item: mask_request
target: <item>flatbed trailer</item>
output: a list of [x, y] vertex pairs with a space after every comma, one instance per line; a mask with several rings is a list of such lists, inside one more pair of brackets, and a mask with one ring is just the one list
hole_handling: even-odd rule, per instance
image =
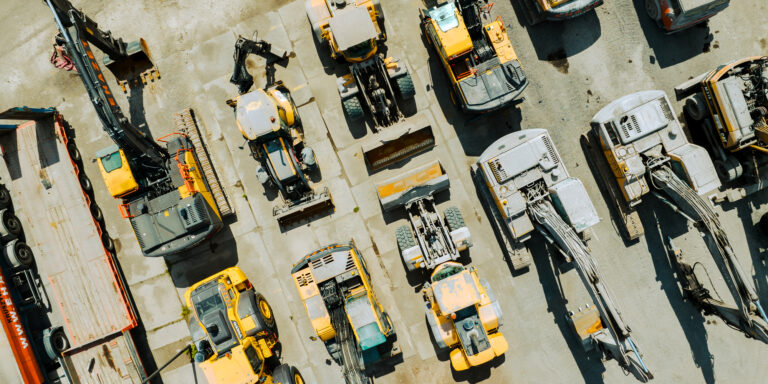
[[[34, 253], [34, 263], [31, 268], [41, 302], [31, 306], [41, 310], [19, 310], [19, 316], [38, 358], [37, 364], [46, 377], [45, 382], [100, 383], [140, 383], [146, 376], [130, 331], [138, 326], [137, 316], [98, 208], [93, 200], [90, 183], [82, 170], [81, 159], [65, 122], [55, 110], [33, 110], [25, 108], [16, 108], [0, 114], [0, 118], [25, 120], [36, 119], [19, 124], [15, 129], [4, 129], [0, 138], [0, 180], [10, 193], [15, 214], [21, 224], [24, 239]], [[33, 324], [41, 323], [41, 317], [46, 317], [51, 330], [61, 325], [68, 341], [66, 348], [54, 360], [47, 357], [40, 335], [44, 331]], [[52, 374], [46, 363], [56, 362], [58, 372]], [[5, 259], [2, 271], [13, 273], [13, 269]], [[15, 333], [10, 334], [5, 331], [11, 345], [18, 339]], [[17, 355], [17, 362], [21, 372], [24, 364]], [[18, 301], [20, 292], [11, 292]]]

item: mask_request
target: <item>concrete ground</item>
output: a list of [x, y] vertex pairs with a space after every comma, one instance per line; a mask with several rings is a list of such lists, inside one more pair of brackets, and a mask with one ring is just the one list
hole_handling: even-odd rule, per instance
[[[366, 257], [377, 295], [394, 322], [405, 361], [374, 380], [381, 383], [462, 381], [497, 383], [635, 383], [614, 361], [601, 362], [595, 353], [585, 354], [565, 320], [566, 310], [585, 304], [585, 293], [578, 276], [550, 252], [540, 236], [529, 244], [535, 262], [527, 273], [511, 273], [468, 172], [481, 152], [497, 138], [518, 129], [547, 127], [572, 175], [583, 180], [602, 219], [590, 247], [658, 383], [763, 382], [768, 372], [766, 346], [735, 331], [715, 317], [704, 317], [683, 299], [663, 249], [660, 231], [709, 269], [717, 292], [727, 292], [698, 232], [654, 200], [648, 198], [641, 212], [647, 235], [633, 245], [623, 242], [578, 141], [592, 116], [611, 100], [639, 90], [662, 89], [672, 96], [673, 86], [736, 57], [766, 53], [768, 28], [758, 16], [768, 10], [763, 2], [736, 2], [709, 23], [709, 29], [699, 27], [666, 37], [645, 15], [643, 0], [615, 0], [575, 20], [525, 27], [517, 2], [495, 2], [492, 12], [501, 16], [531, 82], [521, 105], [482, 116], [463, 116], [451, 103], [444, 73], [421, 37], [416, 0], [382, 1], [386, 17], [388, 54], [408, 61], [417, 89], [413, 124], [431, 124], [438, 140], [435, 148], [385, 171], [369, 175], [361, 159], [360, 142], [371, 139], [370, 129], [345, 119], [335, 87], [335, 76], [344, 72], [313, 39], [302, 1], [160, 2], [72, 1], [103, 27], [128, 40], [141, 36], [147, 40], [163, 79], [120, 97], [125, 114], [158, 137], [173, 130], [172, 113], [188, 107], [194, 108], [206, 134], [206, 142], [236, 215], [213, 241], [179, 261], [142, 258], [128, 222], [121, 219], [109, 192], [95, 180], [97, 200], [105, 212], [108, 229], [119, 245], [118, 256], [140, 314], [147, 344], [159, 366], [190, 341], [183, 315], [183, 293], [189, 285], [228, 266], [239, 265], [273, 305], [280, 329], [282, 361], [299, 367], [309, 383], [340, 383], [341, 375], [312, 330], [289, 273], [292, 263], [319, 246], [353, 239]], [[383, 215], [376, 197], [374, 183], [439, 158], [451, 178], [450, 195], [441, 197], [439, 209], [454, 205], [461, 209], [476, 243], [468, 256], [497, 293], [506, 321], [501, 329], [510, 344], [507, 354], [488, 366], [461, 373], [452, 372], [447, 352], [436, 352], [424, 318], [418, 279], [406, 275], [394, 239], [394, 228], [405, 223], [403, 215]], [[258, 30], [259, 36], [296, 53], [276, 74], [305, 102], [301, 109], [308, 143], [317, 151], [321, 172], [318, 184], [329, 188], [337, 208], [333, 214], [282, 232], [270, 212], [281, 199], [260, 185], [226, 99], [237, 95], [231, 83], [233, 43], [239, 34], [250, 37]], [[8, 4], [0, 20], [8, 32], [1, 37], [0, 106], [56, 106], [75, 128], [90, 177], [99, 178], [93, 153], [110, 144], [76, 75], [54, 69], [48, 62], [55, 27], [49, 10], [42, 4]], [[741, 262], [764, 301], [768, 303], [767, 243], [754, 226], [768, 199], [766, 193], [720, 211]], [[161, 374], [165, 383], [205, 383], [205, 378], [183, 357]], [[248, 62], [259, 86], [264, 84], [263, 62], [255, 58]], [[0, 381], [13, 383], [16, 376], [8, 364], [0, 364]]]

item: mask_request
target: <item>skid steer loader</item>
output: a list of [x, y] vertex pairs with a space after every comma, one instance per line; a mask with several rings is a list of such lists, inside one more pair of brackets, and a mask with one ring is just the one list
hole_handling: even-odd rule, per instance
[[445, 210], [443, 219], [439, 216], [434, 199], [434, 195], [449, 188], [450, 184], [448, 177], [439, 162], [436, 161], [377, 185], [377, 193], [383, 209], [389, 211], [402, 208], [406, 211], [410, 224], [401, 226], [396, 229], [396, 238], [404, 264], [409, 272], [423, 268], [429, 272], [444, 262], [457, 260], [460, 256], [459, 252], [463, 251], [472, 246], [471, 236], [457, 207], [450, 207]]
[[716, 201], [726, 201], [733, 202], [765, 189], [768, 185], [768, 56], [755, 56], [745, 58], [723, 65], [686, 82], [675, 88], [678, 97], [688, 96], [685, 101], [684, 110], [693, 121], [688, 130], [700, 129], [706, 138], [709, 151], [721, 182], [729, 188], [724, 192], [715, 197]]
[[306, 10], [315, 37], [320, 44], [327, 43], [332, 58], [348, 63], [350, 72], [337, 79], [337, 86], [345, 114], [351, 120], [360, 120], [364, 115], [364, 110], [368, 112], [373, 122], [374, 139], [363, 144], [363, 155], [370, 170], [375, 171], [433, 147], [435, 140], [431, 126], [416, 127], [406, 122], [399, 101], [411, 101], [415, 95], [415, 89], [405, 61], [381, 55], [377, 46], [387, 38], [382, 29], [384, 15], [378, 0], [306, 0]]
[[276, 365], [277, 355], [278, 333], [274, 312], [262, 294], [257, 292], [245, 275], [238, 267], [231, 267], [211, 276], [191, 286], [185, 293], [185, 303], [192, 313], [188, 325], [194, 344], [194, 357], [210, 384], [242, 383], [247, 384], [304, 384], [304, 379], [295, 367], [285, 364]]
[[375, 296], [365, 260], [353, 243], [331, 244], [319, 249], [303, 257], [291, 270], [292, 276], [311, 321], [313, 327], [335, 361], [342, 366], [344, 377], [348, 384], [371, 383], [370, 375], [374, 366], [401, 354], [392, 322]]
[[265, 187], [272, 186], [280, 190], [285, 204], [274, 208], [273, 214], [281, 226], [287, 226], [334, 208], [330, 193], [326, 187], [320, 193], [313, 191], [306, 173], [315, 171], [319, 168], [312, 147], [305, 145], [303, 127], [297, 108], [287, 87], [280, 80], [273, 84], [268, 79], [266, 88], [249, 91], [254, 81], [245, 68], [245, 59], [248, 53], [265, 54], [272, 57], [285, 58], [286, 54], [275, 54], [268, 43], [239, 38], [235, 46], [235, 71], [230, 81], [237, 85], [241, 94], [227, 103], [235, 109], [236, 123], [240, 132], [246, 140], [253, 156], [259, 163], [256, 169], [256, 176]]

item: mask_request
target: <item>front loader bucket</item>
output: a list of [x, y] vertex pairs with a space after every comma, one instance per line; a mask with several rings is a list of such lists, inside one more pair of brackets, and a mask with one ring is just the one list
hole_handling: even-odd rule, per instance
[[384, 211], [389, 211], [406, 205], [407, 203], [416, 199], [427, 197], [449, 188], [450, 182], [447, 175], [439, 162], [435, 161], [376, 185], [378, 197]]
[[144, 39], [140, 38], [140, 40], [129, 42], [126, 47], [126, 57], [113, 58], [108, 56], [104, 57], [103, 61], [105, 65], [114, 75], [119, 83], [130, 82], [141, 77], [146, 73], [150, 73], [154, 72], [157, 76], [157, 72], [152, 61], [149, 49]]
[[288, 226], [322, 213], [329, 211], [333, 211], [334, 205], [330, 193], [326, 187], [322, 192], [313, 194], [306, 199], [298, 203], [273, 208], [273, 215], [277, 220], [281, 227]]
[[413, 156], [417, 153], [431, 149], [435, 144], [435, 137], [430, 125], [417, 129], [407, 126], [395, 125], [395, 126], [384, 128], [377, 135], [376, 142], [368, 144], [363, 144], [363, 154], [370, 171], [374, 172], [396, 162], [407, 158]]

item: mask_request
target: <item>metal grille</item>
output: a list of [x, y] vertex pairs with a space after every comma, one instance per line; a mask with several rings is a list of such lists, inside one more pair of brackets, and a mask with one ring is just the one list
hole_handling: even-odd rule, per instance
[[658, 101], [662, 111], [663, 112], [665, 117], [670, 121], [674, 120], [674, 117], [671, 110], [669, 105], [664, 97], [662, 97], [658, 99]]

